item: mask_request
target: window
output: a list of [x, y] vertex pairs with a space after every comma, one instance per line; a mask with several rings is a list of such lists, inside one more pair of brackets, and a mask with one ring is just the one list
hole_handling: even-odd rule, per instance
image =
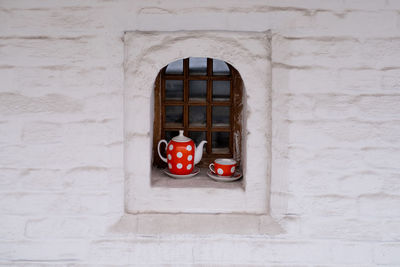
[[242, 81], [239, 74], [232, 66], [221, 60], [209, 58], [191, 57], [171, 62], [159, 72], [155, 85], [154, 102], [155, 103], [153, 141], [153, 155], [154, 165], [165, 168], [165, 163], [160, 160], [157, 151], [157, 143], [162, 139], [169, 140], [178, 134], [178, 130], [184, 130], [184, 134], [194, 140], [196, 146], [203, 140], [207, 140], [204, 150], [202, 160], [197, 166], [207, 167], [210, 162], [219, 157], [235, 158], [240, 165], [241, 130], [242, 92]]

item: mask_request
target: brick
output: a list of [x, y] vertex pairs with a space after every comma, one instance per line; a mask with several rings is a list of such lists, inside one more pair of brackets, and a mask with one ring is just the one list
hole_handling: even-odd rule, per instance
[[[2, 63], [6, 65], [25, 66], [53, 66], [55, 65], [67, 67], [82, 64], [94, 66], [101, 66], [105, 63], [104, 56], [102, 56], [106, 50], [104, 43], [92, 36], [82, 35], [83, 36], [71, 37], [58, 37], [41, 36], [23, 37], [21, 38], [13, 36], [0, 39], [0, 44], [2, 48], [0, 55], [2, 58]], [[62, 49], [63, 53], [58, 52]]]
[[278, 65], [273, 65], [272, 74], [273, 79], [272, 82], [272, 86], [273, 90], [280, 93], [284, 92], [297, 93], [324, 93], [337, 92], [336, 84], [337, 78], [337, 71], [333, 70], [329, 70], [314, 68], [308, 69], [307, 67], [303, 68], [294, 68], [286, 66]]
[[371, 240], [388, 241], [394, 241], [398, 240], [399, 236], [398, 230], [400, 226], [400, 223], [398, 219], [386, 219], [371, 217], [346, 218], [340, 217], [308, 217], [301, 221], [302, 234], [306, 235], [309, 238], [331, 238], [335, 239], [358, 240], [362, 241], [364, 243]]
[[19, 189], [26, 191], [45, 191], [52, 192], [56, 191], [60, 192], [65, 190], [67, 184], [62, 178], [62, 171], [57, 169], [22, 169], [18, 178], [19, 184]]
[[[318, 239], [324, 239], [359, 240], [361, 244], [365, 244], [365, 241], [374, 240], [378, 240], [382, 238], [382, 231], [385, 231], [385, 225], [381, 219], [360, 217], [362, 218], [339, 216], [305, 216], [298, 220], [301, 230], [301, 235], [303, 238]], [[396, 230], [396, 227], [391, 227], [390, 230]], [[387, 238], [396, 238], [394, 235]], [[347, 259], [343, 259], [344, 262]]]
[[115, 129], [120, 122], [109, 119], [99, 120], [100, 121], [92, 120], [85, 120], [62, 123], [47, 122], [43, 121], [28, 122], [24, 124], [21, 137], [24, 144], [52, 144], [50, 143], [68, 144], [72, 143], [86, 145], [90, 144], [107, 145], [118, 142], [122, 142], [122, 133], [115, 130]]
[[86, 215], [81, 217], [49, 217], [34, 219], [30, 219], [26, 222], [25, 229], [25, 236], [30, 239], [60, 239], [68, 238], [77, 239], [92, 238], [100, 236], [105, 232], [108, 223], [104, 216], [96, 217]]
[[31, 169], [21, 170], [21, 175], [17, 178], [18, 184], [18, 188], [21, 190], [31, 192], [37, 191], [44, 192], [63, 192], [67, 191], [80, 192], [88, 192], [95, 193], [93, 192], [103, 193], [108, 191], [109, 187], [109, 181], [110, 177], [109, 172], [106, 168], [91, 166], [84, 167], [79, 167], [64, 171], [62, 170]]
[[4, 214], [24, 215], [66, 214], [86, 213], [89, 214], [105, 214], [111, 211], [109, 204], [109, 196], [103, 193], [84, 194], [46, 193], [19, 193], [15, 192], [13, 193], [2, 193], [0, 196], [0, 212]]
[[343, 196], [338, 193], [337, 195], [325, 195], [301, 196], [294, 196], [289, 199], [288, 204], [288, 213], [293, 214], [297, 214], [313, 216], [357, 216], [357, 199], [355, 198]]
[[121, 126], [121, 121], [112, 119], [105, 119], [103, 120], [85, 120], [74, 122], [67, 123], [63, 125], [63, 142], [67, 144], [72, 143], [85, 145], [89, 144], [98, 145], [103, 145], [122, 144], [123, 138], [122, 129], [118, 130]]
[[369, 69], [381, 70], [385, 68], [398, 68], [399, 64], [396, 59], [400, 57], [400, 38], [359, 39], [349, 36], [334, 36], [302, 38], [287, 38], [279, 36], [274, 38], [273, 47], [274, 47], [273, 60], [280, 63], [296, 67], [307, 66], [318, 66], [330, 69], [354, 69], [358, 70]]
[[23, 143], [27, 144], [34, 143], [32, 144], [53, 143], [59, 143], [62, 141], [63, 135], [62, 137], [63, 132], [62, 125], [56, 123], [42, 122], [29, 122], [24, 125], [22, 131], [21, 138]]
[[392, 69], [391, 71], [390, 69], [383, 72], [381, 83], [382, 83], [382, 91], [387, 92], [385, 91], [389, 91], [398, 92], [400, 87], [400, 70], [396, 69]]
[[26, 261], [47, 262], [72, 262], [81, 261], [85, 256], [88, 250], [88, 242], [84, 240], [41, 241], [33, 241], [19, 240], [17, 241], [1, 241], [0, 244], [1, 257], [3, 261], [10, 262], [22, 262]]
[[235, 242], [234, 246], [228, 245], [230, 241], [214, 242], [210, 242], [206, 245], [195, 247], [194, 254], [198, 262], [205, 263], [215, 262], [217, 260], [223, 263], [241, 263], [262, 264], [278, 262], [284, 262], [289, 265], [294, 264], [308, 263], [309, 264], [317, 264], [330, 259], [329, 246], [327, 243], [318, 243], [299, 241], [283, 241], [279, 240], [274, 242], [262, 242], [258, 240], [255, 240], [251, 242]]
[[374, 260], [376, 264], [392, 265], [395, 266], [400, 264], [400, 245], [397, 243], [383, 243], [381, 244], [377, 244], [374, 249]]
[[400, 96], [396, 95], [389, 95], [387, 96], [384, 95], [380, 96], [366, 96], [361, 98], [356, 103], [359, 109], [360, 115], [361, 115], [370, 120], [380, 120], [378, 121], [387, 120], [396, 120], [400, 119], [399, 115], [400, 109], [399, 105], [396, 104], [400, 100]]
[[[386, 148], [391, 146], [396, 147], [400, 145], [398, 141], [400, 137], [400, 125], [391, 121], [385, 122], [376, 122], [376, 123], [357, 121], [353, 120], [327, 121], [323, 119], [318, 120], [296, 121], [291, 121], [289, 128], [289, 144], [295, 146], [304, 146], [316, 148], [333, 147], [353, 148], [374, 147], [379, 147]], [[327, 110], [325, 114], [329, 114]]]
[[0, 168], [0, 191], [6, 191], [4, 192], [12, 191], [17, 189], [19, 185], [20, 179], [19, 179], [21, 172], [19, 169], [7, 168]]
[[[115, 89], [121, 68], [109, 66], [91, 66], [49, 65], [45, 66], [10, 66], [7, 68], [0, 68], [0, 78], [2, 81], [2, 87], [0, 87], [0, 92], [11, 92], [23, 94], [27, 96], [34, 96], [38, 97], [48, 94], [59, 93], [61, 88], [68, 91], [68, 96], [75, 97], [89, 96], [101, 93], [108, 93]], [[110, 74], [114, 77], [109, 77]]]
[[123, 112], [123, 105], [122, 90], [117, 92], [110, 93], [104, 94], [99, 94], [90, 98], [90, 101], [87, 101], [85, 107], [85, 113], [89, 115], [98, 119], [116, 119], [123, 123], [120, 116]]
[[27, 97], [19, 94], [11, 93], [2, 93], [0, 96], [0, 113], [4, 115], [12, 114], [41, 113], [45, 112], [56, 113], [67, 113], [72, 112], [72, 113], [81, 111], [82, 107], [82, 103], [76, 99], [72, 98], [68, 96], [56, 94], [47, 95], [42, 97]]
[[400, 101], [400, 95], [380, 95], [382, 94], [356, 96], [346, 95], [316, 94], [294, 95], [289, 94], [289, 95], [282, 96], [287, 98], [288, 112], [288, 119], [293, 120], [315, 119], [328, 120], [340, 120], [344, 119], [349, 120], [354, 120], [357, 124], [357, 120], [364, 121], [372, 121], [377, 122], [398, 120], [400, 117], [398, 114], [400, 109], [396, 104], [399, 99]]
[[273, 70], [273, 77], [272, 84], [275, 91], [281, 93], [285, 93], [300, 94], [304, 93], [313, 94], [347, 94], [351, 95], [368, 94], [375, 94], [380, 95], [389, 94], [393, 94], [397, 95], [399, 92], [397, 70], [384, 70], [362, 69], [342, 69], [332, 70], [302, 66], [298, 67], [277, 65]]
[[333, 263], [346, 264], [354, 264], [358, 265], [373, 264], [373, 244], [364, 243], [366, 244], [358, 243], [334, 243], [332, 246], [332, 253]]
[[63, 179], [65, 184], [65, 188], [69, 188], [70, 190], [82, 192], [107, 192], [109, 188], [109, 174], [107, 169], [99, 167], [92, 166], [88, 166], [84, 167], [80, 167], [69, 170], [63, 175]]
[[358, 198], [358, 208], [360, 216], [370, 216], [381, 217], [396, 218], [400, 218], [400, 211], [398, 208], [400, 204], [400, 196], [396, 195], [390, 195], [383, 193], [378, 194], [367, 194], [363, 195]]
[[20, 240], [24, 237], [25, 225], [27, 218], [24, 216], [20, 216], [6, 215], [2, 214], [1, 216], [0, 225], [0, 235], [2, 238], [2, 240]]
[[[92, 145], [82, 146], [78, 145], [42, 144], [38, 144], [25, 147], [17, 146], [11, 146], [3, 147], [0, 157], [1, 167], [30, 168], [43, 168], [47, 169], [58, 168], [66, 169], [84, 166], [111, 167], [121, 167], [121, 146], [111, 146], [109, 147], [97, 145]], [[27, 158], [31, 159], [29, 161], [23, 160]], [[8, 155], [14, 155], [11, 157]]]
[[[323, 169], [319, 170], [313, 169], [310, 170], [306, 169], [296, 171], [296, 176], [292, 176], [290, 183], [290, 189], [296, 193], [309, 194], [339, 194], [348, 197], [356, 197], [365, 194], [374, 194], [382, 192], [393, 192], [393, 194], [397, 194], [398, 186], [394, 183], [395, 179], [398, 179], [398, 175], [380, 171], [347, 171], [327, 170]], [[390, 185], [393, 188], [389, 189]]]
[[336, 89], [340, 92], [347, 92], [355, 94], [366, 93], [364, 94], [373, 93], [379, 94], [388, 93], [396, 93], [399, 91], [394, 88], [386, 88], [386, 90], [382, 90], [382, 78], [385, 72], [375, 70], [371, 70], [353, 69], [343, 69], [338, 71], [337, 85]]
[[[388, 36], [390, 33], [394, 35], [397, 30], [397, 14], [392, 10], [387, 10], [389, 11], [373, 12], [352, 11], [346, 13], [342, 16], [341, 14], [336, 14], [329, 12], [322, 11], [315, 14], [313, 22], [314, 30], [321, 32], [329, 33], [332, 35], [351, 35], [355, 36], [368, 37], [372, 35], [377, 36]], [[360, 25], [359, 21], [365, 22]]]
[[[293, 160], [291, 164], [293, 172], [299, 169], [305, 169], [314, 170], [318, 169], [347, 171], [352, 170], [365, 171], [383, 169], [396, 172], [399, 169], [398, 164], [398, 153], [396, 148], [379, 148], [367, 147], [362, 149], [328, 148], [320, 150], [316, 150], [303, 148], [292, 148], [289, 155], [289, 159]], [[387, 155], [393, 155], [393, 157], [387, 157]]]

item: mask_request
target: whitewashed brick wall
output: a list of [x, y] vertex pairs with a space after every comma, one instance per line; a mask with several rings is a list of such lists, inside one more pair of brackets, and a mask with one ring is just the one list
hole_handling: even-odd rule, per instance
[[[400, 0], [347, 0], [183, 1], [124, 1], [58, 1], [44, 0], [24, 1], [0, 0], [0, 264], [7, 266], [87, 266], [146, 264], [198, 264], [290, 266], [400, 266]], [[271, 213], [285, 231], [278, 235], [142, 235], [113, 233], [110, 229], [124, 212], [123, 131], [123, 31], [144, 30], [160, 31], [197, 30], [263, 31], [272, 30], [273, 92], [273, 115]]]

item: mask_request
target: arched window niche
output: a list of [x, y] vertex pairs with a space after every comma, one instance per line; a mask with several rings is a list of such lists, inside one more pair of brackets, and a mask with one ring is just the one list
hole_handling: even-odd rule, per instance
[[[125, 209], [127, 213], [165, 212], [194, 213], [232, 213], [267, 214], [269, 210], [270, 169], [271, 161], [270, 151], [271, 147], [271, 91], [270, 42], [269, 33], [253, 32], [191, 32], [183, 31], [181, 32], [127, 32], [124, 39], [125, 45], [124, 113], [125, 153], [124, 167], [126, 180], [125, 187]], [[209, 60], [217, 59], [228, 63], [230, 70], [237, 71], [243, 82], [242, 90], [241, 135], [240, 154], [232, 153], [231, 157], [239, 157], [244, 179], [238, 183], [218, 183], [210, 180], [205, 175], [183, 181], [179, 181], [161, 176], [159, 170], [152, 164], [158, 155], [154, 155], [154, 146], [159, 136], [154, 131], [154, 122], [157, 117], [155, 110], [157, 103], [154, 86], [160, 82], [156, 76], [170, 64], [179, 60], [190, 58], [205, 58]]]
[[[153, 166], [166, 169], [167, 164], [159, 158], [157, 147], [159, 141], [163, 139], [169, 142], [171, 138], [178, 135], [180, 130], [184, 130], [184, 134], [193, 140], [197, 147], [203, 139], [208, 142], [203, 146], [202, 160], [196, 166], [205, 169], [201, 174], [208, 170], [209, 164], [218, 158], [235, 158], [241, 173], [242, 129], [244, 123], [242, 114], [243, 106], [243, 83], [239, 73], [233, 66], [220, 59], [191, 57], [173, 61], [159, 71], [154, 86], [154, 113], [153, 136]], [[187, 183], [191, 186], [218, 186], [213, 182], [204, 184], [205, 180], [199, 183], [194, 182]], [[153, 179], [152, 185], [156, 186], [160, 184], [160, 179]], [[243, 188], [244, 183], [240, 180], [232, 183], [240, 184]], [[164, 144], [161, 150], [165, 159], [164, 149]], [[154, 178], [159, 176], [151, 176]]]

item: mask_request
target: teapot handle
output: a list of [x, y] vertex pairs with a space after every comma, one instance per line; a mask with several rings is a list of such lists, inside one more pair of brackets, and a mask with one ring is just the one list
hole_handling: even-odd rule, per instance
[[166, 144], [166, 148], [167, 150], [167, 146], [168, 144], [166, 140], [160, 140], [158, 144], [158, 153], [160, 157], [163, 161], [167, 163], [167, 159], [162, 156], [160, 152], [160, 145], [161, 143], [165, 143]]

